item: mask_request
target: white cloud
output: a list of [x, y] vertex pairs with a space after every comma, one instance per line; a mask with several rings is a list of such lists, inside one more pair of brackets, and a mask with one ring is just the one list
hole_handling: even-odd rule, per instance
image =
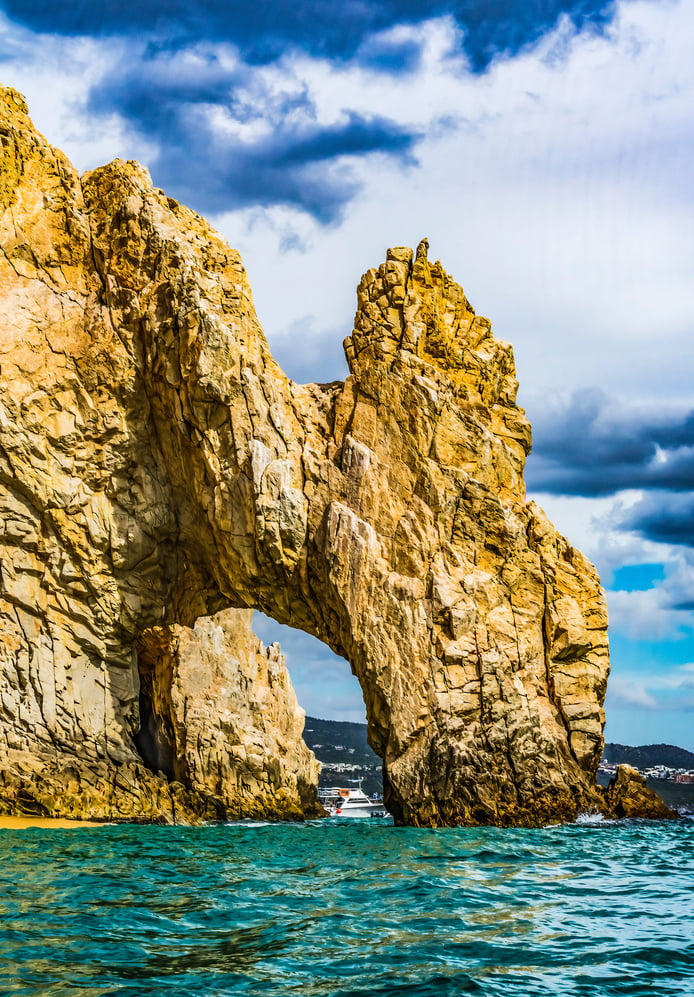
[[[624, 395], [691, 399], [689, 374], [694, 348], [689, 334], [694, 321], [689, 262], [694, 254], [694, 207], [689, 180], [690, 151], [694, 145], [690, 99], [694, 82], [694, 65], [686, 56], [693, 31], [691, 10], [681, 4], [623, 4], [620, 16], [606, 38], [576, 34], [567, 41], [563, 62], [550, 60], [553, 38], [516, 59], [498, 62], [483, 78], [467, 73], [462, 60], [439, 54], [452, 48], [454, 28], [444, 20], [432, 23], [423, 70], [394, 82], [381, 74], [304, 59], [292, 62], [291, 71], [304, 79], [325, 121], [341, 106], [386, 114], [405, 124], [430, 128], [430, 136], [418, 149], [419, 169], [387, 164], [362, 166], [363, 194], [349, 206], [344, 223], [328, 232], [297, 218], [305, 253], [280, 252], [274, 231], [239, 233], [232, 216], [222, 221], [222, 229], [239, 242], [255, 284], [257, 307], [271, 337], [306, 311], [307, 291], [318, 322], [326, 329], [345, 328], [354, 312], [354, 288], [363, 270], [382, 261], [387, 245], [415, 244], [427, 233], [434, 253], [464, 285], [475, 307], [492, 318], [496, 334], [514, 343], [523, 398], [534, 395], [528, 411], [546, 391], [594, 383]], [[316, 377], [329, 378], [332, 372], [317, 368]]]
[[[498, 59], [482, 77], [470, 73], [460, 52], [458, 29], [450, 18], [438, 18], [414, 29], [397, 29], [425, 41], [420, 69], [398, 79], [351, 65], [289, 54], [276, 65], [256, 68], [251, 79], [266, 93], [307, 89], [320, 123], [337, 122], [347, 110], [379, 114], [429, 133], [418, 151], [418, 168], [370, 159], [356, 168], [365, 187], [340, 224], [328, 230], [290, 209], [235, 212], [215, 219], [220, 228], [243, 253], [252, 278], [257, 306], [271, 342], [309, 312], [330, 341], [349, 331], [354, 308], [354, 289], [363, 270], [382, 261], [387, 245], [416, 244], [425, 233], [450, 272], [463, 282], [475, 307], [492, 318], [497, 335], [514, 343], [521, 383], [521, 398], [540, 396], [551, 390], [595, 383], [622, 394], [691, 399], [689, 372], [694, 354], [690, 261], [694, 255], [694, 203], [689, 176], [694, 137], [691, 95], [694, 90], [694, 16], [687, 2], [629, 2], [617, 6], [618, 16], [604, 37], [590, 32], [577, 34], [565, 20], [538, 44], [513, 59]], [[90, 86], [123, 56], [122, 42], [34, 36], [5, 23], [15, 42], [15, 56], [4, 63], [3, 78], [26, 92], [37, 124], [84, 169], [115, 155], [151, 158], [153, 152], [117, 119], [90, 119], [80, 105]], [[322, 356], [318, 349], [313, 366], [315, 379], [332, 380], [333, 341]], [[220, 59], [231, 65], [235, 57], [229, 45], [218, 46]]]
[[61, 148], [81, 171], [99, 166], [115, 158], [137, 158], [144, 162], [153, 156], [153, 151], [146, 141], [135, 140], [123, 121], [116, 116], [104, 120], [87, 115], [84, 104], [90, 88], [119, 61], [126, 49], [124, 43], [112, 39], [107, 42], [86, 38], [68, 38], [47, 34], [38, 36], [12, 23], [0, 11], [0, 34], [3, 44], [0, 54], [0, 84], [16, 88], [26, 96], [33, 122], [51, 144]]
[[663, 563], [665, 568], [665, 579], [646, 591], [607, 591], [607, 597], [611, 633], [620, 633], [632, 639], [656, 640], [665, 638], [670, 639], [694, 633], [694, 553], [688, 550], [664, 545], [646, 544], [651, 550], [661, 548], [661, 557], [644, 558], [634, 563]]
[[652, 710], [658, 709], [658, 703], [646, 689], [642, 679], [632, 676], [612, 676], [609, 683], [608, 694], [609, 700], [608, 705], [619, 707], [635, 707]]
[[607, 710], [629, 707], [644, 710], [667, 713], [678, 712], [689, 712], [694, 710], [694, 665], [689, 663], [646, 675], [634, 672], [626, 672], [610, 677], [606, 704]]
[[661, 560], [662, 554], [659, 548], [656, 557], [652, 549], [661, 547], [619, 530], [614, 526], [618, 511], [636, 503], [641, 496], [641, 492], [621, 492], [617, 499], [613, 496], [596, 498], [588, 500], [575, 496], [564, 496], [545, 493], [533, 493], [529, 494], [544, 510], [558, 530], [594, 562], [600, 573], [609, 575], [614, 568], [626, 563], [630, 554], [635, 559], [629, 563], [638, 563]]
[[[635, 640], [649, 640], [672, 639], [694, 630], [694, 552], [674, 545], [653, 542], [619, 527], [625, 512], [639, 502], [644, 493], [631, 489], [610, 497], [587, 499], [581, 497], [540, 494], [532, 496], [545, 511], [557, 528], [593, 562], [607, 591], [610, 634], [619, 634]], [[645, 591], [612, 591], [614, 572], [620, 567], [641, 564], [662, 564], [666, 577]]]
[[666, 593], [662, 585], [645, 591], [607, 591], [607, 598], [610, 626], [610, 633], [619, 633], [635, 640], [647, 640], [654, 641], [671, 637], [681, 631], [682, 625], [692, 621], [689, 614], [683, 619], [684, 614], [669, 607], [666, 601]]

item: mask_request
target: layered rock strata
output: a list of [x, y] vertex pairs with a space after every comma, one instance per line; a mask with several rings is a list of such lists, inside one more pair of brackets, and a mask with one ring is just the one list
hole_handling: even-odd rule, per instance
[[[134, 772], [132, 785], [184, 792], [218, 797], [233, 752], [219, 717], [226, 708], [221, 638], [201, 694], [207, 721], [182, 707], [215, 623], [194, 622], [228, 607], [255, 609], [318, 637], [349, 662], [363, 689], [372, 748], [383, 758], [387, 805], [398, 822], [419, 825], [466, 823], [536, 824], [608, 805], [593, 781], [601, 750], [609, 659], [604, 595], [594, 569], [525, 497], [522, 468], [531, 445], [530, 427], [517, 402], [512, 347], [493, 338], [488, 320], [476, 315], [461, 289], [425, 251], [395, 249], [360, 281], [354, 332], [344, 343], [351, 373], [344, 383], [296, 385], [283, 374], [269, 353], [239, 256], [199, 217], [155, 188], [139, 164], [119, 161], [81, 176], [33, 130], [21, 97], [5, 90], [0, 93], [2, 164], [0, 191], [0, 444], [2, 735], [4, 750], [65, 760], [85, 774]], [[168, 740], [182, 749], [164, 777], [146, 769], [140, 692], [155, 676], [159, 692], [149, 695]], [[249, 793], [262, 795], [278, 754], [246, 754]], [[286, 783], [302, 807], [316, 770], [306, 758]], [[260, 698], [251, 680], [242, 712], [251, 744]], [[215, 732], [190, 756], [187, 747], [210, 722]]]

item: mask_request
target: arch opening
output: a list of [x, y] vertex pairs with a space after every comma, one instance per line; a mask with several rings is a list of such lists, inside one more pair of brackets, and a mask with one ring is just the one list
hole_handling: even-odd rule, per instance
[[[142, 762], [153, 772], [206, 799], [220, 816], [292, 819], [324, 815], [317, 796], [319, 765], [302, 738], [306, 716], [299, 706], [276, 635], [261, 627], [265, 641], [252, 629], [253, 610], [232, 608], [196, 619], [191, 627], [175, 623], [147, 628], [137, 641], [137, 665], [139, 677], [139, 723], [133, 741]], [[321, 642], [284, 626], [280, 629], [314, 644], [329, 658], [339, 661]], [[338, 663], [359, 691], [358, 683], [343, 660]], [[267, 625], [280, 626], [267, 618]]]
[[265, 644], [279, 643], [296, 697], [306, 716], [303, 734], [304, 742], [320, 763], [319, 789], [343, 786], [359, 781], [364, 791], [370, 796], [383, 794], [383, 777], [382, 760], [368, 744], [366, 710], [362, 689], [348, 662], [317, 638], [274, 620], [259, 611], [254, 611], [252, 629]]

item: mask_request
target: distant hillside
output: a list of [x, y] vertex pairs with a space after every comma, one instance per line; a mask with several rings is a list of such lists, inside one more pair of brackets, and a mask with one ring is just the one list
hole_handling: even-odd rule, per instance
[[614, 764], [629, 764], [639, 768], [644, 768], [662, 765], [674, 768], [694, 768], [694, 753], [673, 745], [663, 744], [640, 746], [629, 746], [620, 744], [606, 743], [604, 748], [603, 761]]
[[367, 725], [360, 723], [325, 720], [307, 716], [304, 731], [304, 741], [323, 765], [319, 782], [322, 787], [347, 785], [351, 779], [361, 779], [364, 791], [370, 794], [382, 791], [382, 761], [368, 746], [366, 735]]
[[342, 762], [354, 765], [380, 766], [382, 762], [367, 744], [367, 724], [351, 722], [325, 720], [307, 716], [305, 721], [304, 740], [322, 762]]

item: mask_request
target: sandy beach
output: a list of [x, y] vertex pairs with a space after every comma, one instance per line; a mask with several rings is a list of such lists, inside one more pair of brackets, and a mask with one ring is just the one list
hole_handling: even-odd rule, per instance
[[65, 829], [74, 828], [91, 828], [105, 826], [101, 823], [66, 819], [54, 818], [15, 816], [0, 816], [0, 830], [4, 829], [11, 830], [25, 829], [34, 827], [43, 828]]

